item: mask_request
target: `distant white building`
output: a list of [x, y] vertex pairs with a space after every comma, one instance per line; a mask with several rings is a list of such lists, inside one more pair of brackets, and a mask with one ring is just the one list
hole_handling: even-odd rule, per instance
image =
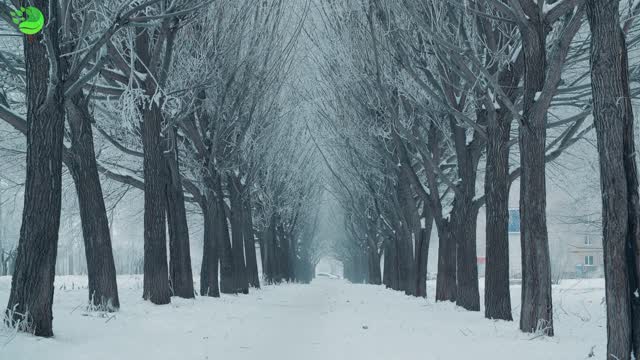
[[[583, 225], [569, 225], [550, 222], [548, 226], [549, 243], [553, 281], [563, 278], [590, 277], [598, 277], [603, 276], [603, 260], [602, 237], [600, 233], [588, 229]], [[509, 266], [511, 279], [522, 278], [521, 248], [519, 228], [518, 210], [514, 207], [510, 212], [509, 253]], [[476, 239], [477, 259], [479, 276], [483, 278], [486, 262], [486, 223], [484, 209], [478, 215], [478, 227]], [[431, 278], [437, 273], [438, 249], [438, 241], [437, 232], [434, 226], [431, 238], [429, 256], [428, 270]]]

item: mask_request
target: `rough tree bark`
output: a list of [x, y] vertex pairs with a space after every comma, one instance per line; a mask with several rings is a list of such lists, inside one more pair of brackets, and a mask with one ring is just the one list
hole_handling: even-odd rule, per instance
[[203, 255], [200, 278], [200, 296], [220, 297], [219, 281], [218, 276], [218, 250], [217, 237], [215, 234], [216, 228], [220, 227], [216, 223], [218, 217], [215, 213], [217, 210], [217, 204], [213, 194], [209, 190], [200, 205], [203, 213], [204, 224]]
[[[110, 229], [97, 164], [93, 136], [92, 125], [95, 121], [89, 109], [90, 100], [82, 89], [65, 99], [65, 108], [69, 126], [70, 146], [63, 150], [63, 161], [72, 176], [77, 193], [85, 251], [88, 280], [88, 297], [94, 306], [98, 306], [108, 311], [113, 311], [119, 309], [119, 302], [116, 278], [116, 270], [113, 256]], [[71, 57], [63, 57], [60, 62], [64, 76], [69, 77], [72, 70]], [[65, 53], [73, 52], [77, 45], [77, 41], [65, 41], [61, 51]], [[67, 25], [69, 32], [76, 36], [78, 31], [76, 23], [72, 22]], [[74, 270], [73, 254], [69, 255], [69, 271], [72, 275]], [[79, 79], [72, 79], [66, 78], [67, 85]]]
[[[41, 9], [48, 23], [44, 31], [23, 40], [27, 82], [27, 135], [26, 176], [23, 215], [15, 267], [7, 309], [12, 316], [9, 321], [25, 321], [36, 336], [52, 337], [52, 304], [54, 292], [54, 280], [61, 206], [61, 192], [62, 160], [64, 133], [64, 99], [61, 66], [57, 63], [60, 55], [58, 32], [50, 29], [58, 29], [58, 1], [34, 0], [30, 4]], [[48, 53], [46, 41], [53, 53]]]
[[398, 182], [396, 186], [400, 215], [396, 227], [398, 270], [401, 290], [404, 290], [407, 295], [416, 295], [416, 268], [415, 244], [418, 240], [419, 236], [419, 220], [416, 205], [410, 185], [406, 168], [402, 167], [399, 176]]
[[593, 97], [593, 110], [600, 163], [600, 180], [602, 195], [603, 244], [606, 288], [607, 332], [607, 358], [626, 360], [633, 358], [632, 353], [638, 354], [638, 343], [637, 339], [639, 330], [637, 289], [638, 271], [638, 242], [640, 238], [638, 231], [638, 185], [633, 135], [633, 115], [629, 93], [627, 53], [624, 35], [620, 29], [619, 18], [619, 0], [605, 1], [587, 0], [587, 15], [592, 34], [591, 51], [591, 74]]
[[624, 153], [624, 160], [628, 194], [627, 203], [628, 208], [629, 228], [627, 235], [627, 258], [629, 274], [629, 283], [632, 312], [632, 352], [637, 359], [640, 354], [640, 192], [640, 183], [637, 169], [634, 130], [634, 118], [630, 85], [628, 52], [626, 44], [625, 34], [621, 31], [620, 38], [622, 49], [622, 79], [625, 104]]
[[450, 233], [456, 238], [452, 243], [453, 251], [456, 257], [455, 267], [457, 283], [456, 290], [456, 304], [470, 311], [480, 311], [479, 297], [478, 278], [476, 244], [476, 233], [478, 209], [473, 202], [473, 197], [469, 198], [455, 197], [463, 204], [456, 210], [456, 202], [454, 199], [454, 209], [451, 214], [452, 222], [455, 230]]
[[[486, 210], [486, 256], [485, 279], [485, 317], [491, 319], [512, 320], [512, 314], [509, 281], [509, 236], [508, 232], [509, 210], [509, 196], [511, 182], [509, 176], [509, 147], [511, 127], [513, 116], [510, 111], [502, 110], [506, 107], [501, 104], [501, 108], [489, 115], [487, 125], [487, 148], [485, 182]], [[498, 75], [498, 84], [513, 103], [516, 97], [518, 85], [522, 76], [523, 69], [523, 58], [522, 54]], [[504, 102], [500, 98], [499, 103]]]
[[166, 192], [167, 210], [167, 215], [169, 234], [169, 247], [170, 259], [169, 263], [170, 279], [171, 288], [173, 295], [185, 298], [194, 298], [193, 276], [191, 265], [189, 233], [184, 198], [184, 193], [180, 171], [176, 134], [177, 129], [171, 127], [167, 132], [167, 137], [170, 143], [168, 151], [165, 152], [165, 156], [167, 176]]
[[66, 100], [66, 107], [71, 139], [71, 145], [65, 155], [65, 163], [73, 179], [78, 198], [88, 274], [89, 299], [95, 306], [101, 306], [110, 311], [120, 308], [119, 300], [109, 224], [97, 167], [91, 124], [92, 117], [89, 112], [87, 98], [80, 94]]
[[[140, 106], [142, 114], [142, 135], [144, 154], [143, 166], [144, 170], [144, 263], [143, 298], [157, 304], [170, 304], [169, 272], [168, 274], [166, 239], [166, 165], [163, 153], [162, 135], [162, 111], [156, 101], [144, 101]], [[151, 60], [149, 30], [143, 29], [137, 29], [135, 48], [140, 61], [136, 64], [137, 72], [146, 73]], [[149, 77], [143, 83], [146, 96], [150, 98], [154, 96], [157, 85], [154, 80]]]
[[546, 148], [546, 113], [535, 109], [537, 94], [541, 92], [545, 83], [546, 65], [546, 34], [542, 11], [539, 11], [538, 5], [530, 5], [537, 10], [528, 12], [529, 18], [526, 31], [521, 31], [523, 39], [524, 63], [523, 123], [519, 131], [519, 140], [521, 167], [520, 196], [522, 267], [522, 283], [520, 329], [525, 332], [534, 332], [540, 329], [549, 336], [553, 336], [553, 319], [551, 285], [551, 273], [546, 218], [545, 152]]
[[438, 253], [438, 271], [436, 283], [436, 301], [448, 301], [455, 302], [457, 293], [456, 270], [456, 242], [452, 235], [450, 221], [439, 219], [436, 222], [439, 246]]
[[162, 118], [161, 111], [155, 103], [145, 104], [151, 108], [145, 110], [143, 117], [144, 174], [144, 192], [145, 196], [144, 207], [144, 291], [143, 298], [157, 304], [168, 304], [170, 300], [169, 276], [167, 262], [166, 227], [166, 168], [162, 152], [162, 143], [160, 138]]
[[386, 287], [395, 290], [401, 290], [400, 281], [399, 268], [398, 259], [397, 240], [396, 236], [392, 236], [385, 242], [384, 259], [384, 277], [385, 283]]
[[[459, 124], [452, 116], [450, 122], [451, 136], [454, 143], [457, 161], [457, 171], [460, 183], [455, 194], [450, 222], [452, 234], [456, 245], [456, 278], [457, 282], [456, 293], [456, 304], [470, 311], [480, 311], [476, 243], [476, 230], [478, 207], [474, 200], [478, 166], [485, 144], [483, 137], [475, 130], [472, 139], [467, 145], [467, 130]], [[476, 123], [480, 126], [485, 126], [487, 121], [487, 111], [476, 111]]]
[[[505, 99], [498, 97], [498, 109], [491, 108], [487, 115], [487, 135], [486, 144], [487, 148], [484, 186], [486, 213], [486, 256], [484, 301], [485, 307], [485, 317], [491, 319], [512, 320], [512, 315], [509, 285], [509, 237], [508, 230], [509, 208], [508, 196], [510, 191], [509, 166], [509, 143], [513, 114], [507, 110]], [[520, 49], [516, 58], [503, 67], [493, 65], [491, 72], [496, 73], [499, 88], [507, 97], [511, 103], [515, 102], [519, 94], [518, 90], [523, 70], [523, 54]], [[500, 46], [512, 43], [512, 39], [506, 35], [509, 31], [517, 30], [517, 24], [503, 24], [506, 31], [496, 32], [489, 19], [483, 19], [479, 18], [477, 24], [478, 31], [493, 54], [497, 53]], [[485, 10], [485, 4], [481, 2], [475, 2], [479, 10]]]
[[248, 287], [249, 287], [245, 261], [244, 237], [243, 236], [244, 231], [243, 216], [243, 206], [240, 182], [238, 178], [230, 174], [227, 181], [230, 197], [230, 216], [233, 264], [233, 270], [234, 282], [236, 291], [245, 294], [249, 292]]
[[486, 256], [484, 301], [485, 305], [485, 317], [491, 319], [513, 320], [512, 316], [509, 281], [509, 241], [508, 230], [509, 214], [508, 209], [510, 184], [509, 179], [509, 147], [511, 124], [512, 119], [506, 112], [502, 112], [490, 117], [487, 129], [488, 140], [485, 189], [486, 199]]
[[238, 293], [235, 283], [233, 275], [234, 274], [233, 255], [231, 247], [227, 217], [225, 209], [224, 194], [222, 184], [221, 174], [216, 172], [212, 177], [212, 184], [215, 192], [216, 210], [214, 213], [216, 217], [216, 224], [215, 233], [217, 244], [219, 250], [218, 254], [220, 261], [220, 292], [227, 294], [234, 294]]
[[[442, 202], [438, 191], [431, 191], [425, 199], [433, 216], [437, 231], [439, 244], [438, 253], [437, 275], [436, 286], [436, 301], [456, 301], [457, 290], [456, 269], [456, 244], [452, 232], [452, 225], [450, 219], [445, 219], [442, 214]], [[432, 125], [428, 131], [428, 153], [423, 154], [424, 167], [426, 170], [426, 176], [429, 189], [438, 189], [439, 185], [436, 175], [436, 170], [433, 164], [438, 164], [441, 160], [440, 148], [441, 140], [441, 133], [437, 126]], [[432, 163], [426, 160], [427, 156], [432, 156]]]

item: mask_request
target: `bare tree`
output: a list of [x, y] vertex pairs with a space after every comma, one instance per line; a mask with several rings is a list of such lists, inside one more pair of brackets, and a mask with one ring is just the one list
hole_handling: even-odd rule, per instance
[[638, 296], [638, 282], [639, 276], [637, 251], [640, 240], [640, 229], [638, 225], [640, 213], [637, 167], [635, 159], [634, 122], [629, 81], [629, 69], [626, 39], [620, 24], [619, 1], [602, 2], [586, 0], [587, 15], [592, 33], [591, 48], [591, 84], [593, 95], [593, 112], [596, 129], [600, 162], [600, 181], [602, 193], [602, 219], [606, 290], [607, 320], [607, 358], [629, 359], [640, 354], [640, 337], [638, 333], [640, 322], [640, 300]]
[[34, 35], [35, 41], [24, 40], [24, 48], [27, 77], [27, 131], [28, 135], [27, 156], [27, 170], [25, 190], [25, 200], [19, 244], [9, 301], [7, 308], [13, 316], [9, 321], [25, 321], [29, 329], [39, 336], [52, 336], [52, 312], [53, 286], [60, 219], [62, 156], [64, 133], [64, 101], [63, 88], [59, 85], [63, 82], [62, 69], [59, 62], [60, 49], [58, 31], [58, 1], [41, 1], [33, 2], [49, 21], [45, 32]]

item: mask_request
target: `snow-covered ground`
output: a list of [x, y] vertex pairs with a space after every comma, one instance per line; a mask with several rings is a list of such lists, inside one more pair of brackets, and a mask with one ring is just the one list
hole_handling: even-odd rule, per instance
[[[217, 299], [199, 297], [195, 300], [174, 299], [170, 306], [156, 306], [141, 300], [142, 278], [122, 275], [119, 280], [122, 308], [113, 318], [104, 318], [85, 312], [86, 279], [79, 277], [57, 277], [54, 312], [54, 338], [44, 339], [22, 334], [7, 337], [6, 329], [0, 339], [0, 360], [36, 359], [95, 360], [152, 359], [156, 360], [225, 359], [299, 360], [384, 359], [519, 359], [586, 359], [593, 349], [596, 359], [605, 359], [606, 337], [602, 280], [568, 280], [554, 288], [556, 336], [552, 338], [537, 337], [517, 331], [517, 322], [492, 321], [484, 319], [482, 314], [464, 311], [449, 303], [433, 303], [434, 283], [429, 284], [429, 300], [411, 298], [380, 286], [354, 285], [341, 280], [320, 278], [310, 285], [293, 285], [270, 286], [246, 296], [227, 296]], [[11, 278], [0, 276], [0, 305], [7, 304]], [[515, 316], [519, 311], [520, 287], [512, 286], [512, 296]]]

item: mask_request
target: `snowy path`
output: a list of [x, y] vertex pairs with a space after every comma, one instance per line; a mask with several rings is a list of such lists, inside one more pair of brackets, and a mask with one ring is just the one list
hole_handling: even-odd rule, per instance
[[[517, 331], [517, 322], [496, 322], [483, 319], [482, 314], [463, 311], [452, 305], [412, 298], [376, 286], [354, 285], [338, 280], [320, 279], [309, 285], [286, 285], [269, 287], [246, 296], [224, 296], [220, 299], [201, 298], [191, 301], [174, 298], [172, 305], [159, 307], [140, 301], [141, 279], [136, 277], [119, 277], [123, 309], [111, 321], [89, 316], [80, 309], [74, 309], [83, 303], [86, 290], [75, 288], [86, 281], [79, 277], [66, 277], [58, 280], [54, 312], [54, 339], [40, 339], [24, 334], [11, 339], [0, 336], [0, 359], [63, 359], [68, 360], [93, 359], [97, 360], [130, 359], [179, 360], [197, 359], [330, 360], [351, 359], [434, 359], [585, 359], [594, 345], [596, 358], [604, 358], [605, 337], [602, 281], [567, 282], [554, 290], [556, 310], [556, 338], [533, 338]], [[10, 279], [0, 277], [0, 304], [6, 304]], [[520, 289], [512, 287], [515, 309]], [[67, 290], [59, 289], [63, 281]]]

